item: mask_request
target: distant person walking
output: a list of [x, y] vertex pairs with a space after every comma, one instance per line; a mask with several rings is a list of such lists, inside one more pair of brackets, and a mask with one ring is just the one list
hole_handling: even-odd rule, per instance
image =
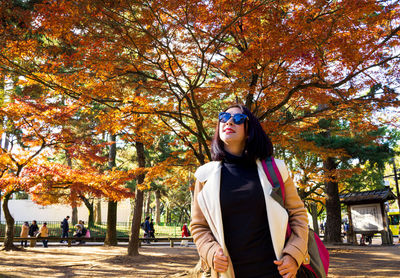
[[147, 239], [150, 238], [151, 233], [150, 222], [149, 223], [150, 218], [148, 215], [145, 219], [145, 238], [147, 238], [146, 242], [149, 244], [150, 244], [150, 240]]
[[[20, 237], [23, 238], [27, 238], [29, 234], [29, 226], [28, 222], [24, 222], [24, 223], [21, 228], [21, 230]], [[25, 246], [26, 248], [27, 246], [27, 240], [22, 240], [21, 243], [21, 247]]]
[[[32, 223], [29, 228], [29, 233], [28, 233], [30, 237], [36, 237], [37, 233], [39, 232], [39, 228], [35, 219], [34, 221], [33, 219]], [[36, 243], [36, 240], [30, 240], [30, 245], [31, 247], [35, 247]]]
[[[68, 221], [70, 217], [68, 216], [67, 215], [61, 223], [62, 232], [62, 236], [60, 237], [64, 238], [68, 238], [69, 229], [69, 225]], [[62, 243], [63, 241], [64, 240], [59, 241]]]
[[[42, 226], [41, 226], [39, 231], [40, 237], [47, 238], [49, 236], [49, 232], [47, 227], [47, 223], [45, 221]], [[47, 239], [43, 239], [42, 241], [43, 243], [43, 247], [47, 248], [48, 246], [48, 241]]]
[[156, 239], [155, 238], [155, 231], [153, 219], [152, 218], [149, 225], [150, 227], [150, 238]]

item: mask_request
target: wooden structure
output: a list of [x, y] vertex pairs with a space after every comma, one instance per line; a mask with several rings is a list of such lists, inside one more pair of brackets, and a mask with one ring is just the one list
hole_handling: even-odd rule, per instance
[[389, 187], [387, 185], [384, 189], [343, 194], [339, 195], [341, 204], [342, 203], [347, 206], [347, 210], [349, 222], [349, 229], [347, 238], [349, 242], [354, 244], [357, 243], [356, 234], [361, 234], [365, 236], [372, 235], [376, 233], [381, 233], [382, 245], [389, 245], [393, 244], [392, 236], [389, 227], [387, 212], [388, 208], [385, 206], [385, 202], [396, 199], [396, 197]]
[[[97, 242], [102, 243], [105, 241], [105, 237], [93, 237], [89, 238], [81, 237], [70, 237], [66, 238], [56, 237], [38, 237], [40, 238], [32, 237], [23, 238], [19, 237], [14, 237], [13, 240], [15, 242], [19, 242], [23, 240], [27, 240], [31, 247], [35, 247], [37, 242], [40, 242], [45, 239], [51, 242], [55, 242], [66, 241], [68, 247], [75, 245], [72, 243], [76, 242], [76, 243], [80, 240], [87, 242]], [[191, 237], [184, 238], [180, 237], [161, 237], [159, 238], [139, 238], [140, 242], [140, 246], [144, 242], [148, 241], [153, 242], [169, 242], [170, 247], [174, 247], [176, 243], [182, 242], [184, 240], [188, 242], [193, 242], [193, 238]], [[128, 242], [130, 238], [126, 237], [117, 237], [117, 242]], [[4, 242], [4, 237], [0, 237], [0, 242]]]

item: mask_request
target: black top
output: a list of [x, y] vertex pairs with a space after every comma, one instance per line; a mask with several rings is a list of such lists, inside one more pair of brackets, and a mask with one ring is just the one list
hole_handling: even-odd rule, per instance
[[28, 234], [31, 236], [35, 236], [35, 232], [39, 230], [39, 226], [38, 228], [37, 224], [31, 224], [29, 228], [29, 230]]
[[62, 222], [62, 230], [64, 231], [68, 231], [69, 229], [69, 224], [67, 219], [65, 217]]
[[249, 162], [245, 158], [236, 156], [226, 153], [225, 157], [222, 163], [221, 176], [221, 180], [220, 199], [223, 223], [225, 242], [232, 261], [235, 273], [235, 277], [242, 278], [280, 277], [277, 267], [273, 262], [276, 259], [271, 239], [264, 195], [260, 180], [258, 174], [256, 162]]

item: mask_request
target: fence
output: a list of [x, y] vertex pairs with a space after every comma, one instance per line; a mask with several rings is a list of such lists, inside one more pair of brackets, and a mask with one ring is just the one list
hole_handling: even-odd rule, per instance
[[[155, 230], [155, 237], [178, 237], [181, 235], [181, 231], [183, 224], [171, 223], [160, 223], [159, 225], [155, 224], [154, 226]], [[49, 237], [57, 237], [61, 236], [62, 232], [61, 225], [61, 221], [46, 221], [49, 232]], [[94, 227], [89, 228], [92, 237], [106, 237], [107, 226], [106, 222], [103, 222], [99, 225], [95, 223]], [[131, 228], [131, 222], [117, 222], [117, 237], [129, 237]], [[25, 221], [16, 221], [14, 225], [14, 237], [20, 237], [21, 228], [24, 222]], [[5, 237], [5, 232], [6, 226], [3, 220], [0, 224], [0, 237]], [[70, 231], [69, 236], [73, 236], [75, 231], [75, 227], [70, 224]], [[39, 227], [43, 224], [44, 221], [36, 221]], [[140, 230], [140, 235], [143, 236], [143, 230]]]

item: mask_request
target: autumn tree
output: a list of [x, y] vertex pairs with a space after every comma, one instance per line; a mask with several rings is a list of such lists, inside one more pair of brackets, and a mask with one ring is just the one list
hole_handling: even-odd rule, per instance
[[52, 102], [53, 103], [46, 102], [44, 97], [45, 93], [37, 86], [27, 86], [20, 92], [15, 85], [13, 92], [9, 94], [10, 102], [4, 103], [0, 108], [1, 118], [6, 119], [7, 123], [2, 129], [2, 133], [6, 131], [9, 143], [8, 146], [1, 147], [1, 171], [0, 188], [4, 193], [3, 209], [7, 224], [6, 240], [4, 246], [6, 250], [13, 249], [13, 238], [14, 220], [10, 213], [8, 206], [8, 202], [13, 193], [21, 191], [29, 191], [32, 186], [30, 182], [31, 175], [29, 169], [34, 165], [39, 165], [43, 163], [45, 155], [51, 154], [49, 148], [53, 148], [60, 144], [65, 143], [69, 140], [69, 132], [62, 129], [57, 129], [60, 125], [62, 121], [71, 116], [75, 112], [75, 107], [71, 106], [65, 109], [60, 109], [58, 103]]

